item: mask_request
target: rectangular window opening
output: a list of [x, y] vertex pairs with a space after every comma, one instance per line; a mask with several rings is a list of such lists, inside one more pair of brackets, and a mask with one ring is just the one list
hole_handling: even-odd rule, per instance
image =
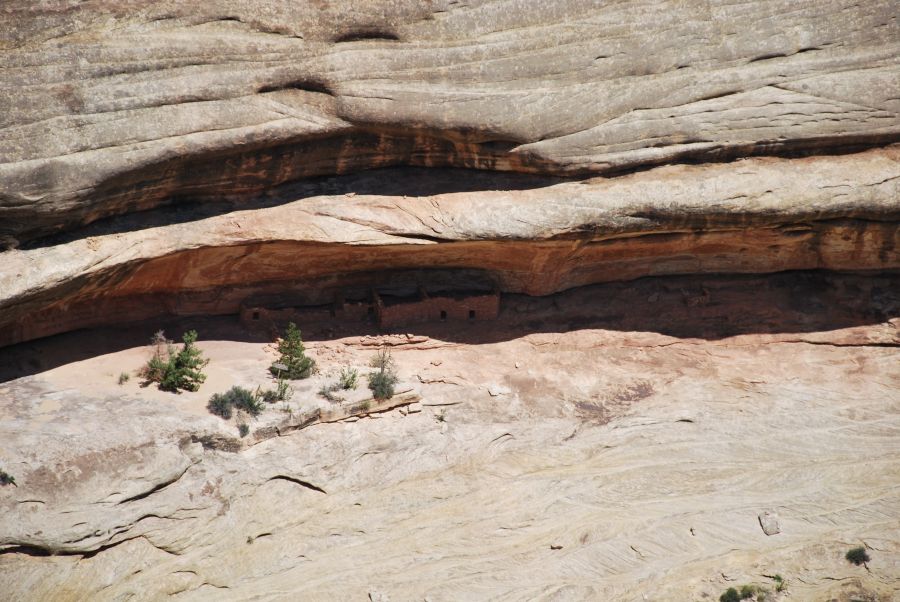
[[260, 315], [258, 311], [254, 311], [252, 314], [252, 320], [257, 321], [260, 319]]
[[470, 320], [475, 319], [476, 315], [476, 314], [475, 310], [469, 310], [468, 315], [468, 317]]
[[442, 321], [446, 321], [447, 317], [447, 313], [445, 310], [441, 310], [440, 315], [441, 322]]

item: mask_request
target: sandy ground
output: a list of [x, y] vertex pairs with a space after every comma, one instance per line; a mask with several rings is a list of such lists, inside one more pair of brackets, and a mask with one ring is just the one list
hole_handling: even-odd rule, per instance
[[[207, 449], [189, 440], [192, 433], [233, 432], [235, 428], [204, 411], [209, 394], [236, 385], [270, 384], [264, 370], [273, 357], [265, 342], [207, 339], [200, 343], [211, 364], [200, 392], [175, 395], [116, 381], [119, 373], [138, 368], [148, 350], [136, 345], [0, 383], [0, 460], [20, 486], [0, 488], [0, 585], [9, 600], [363, 600], [385, 596], [391, 600], [716, 600], [728, 586], [755, 584], [770, 589], [769, 600], [895, 600], [900, 596], [900, 355], [896, 319], [792, 332], [748, 333], [717, 337], [678, 337], [660, 332], [594, 327], [555, 327], [552, 317], [580, 300], [569, 296], [509, 314], [482, 332], [477, 345], [450, 334], [311, 336], [309, 348], [324, 374], [296, 386], [294, 405], [317, 404], [314, 391], [344, 364], [364, 369], [379, 343], [390, 343], [402, 377], [422, 394], [424, 411], [406, 416], [396, 411], [356, 422], [320, 425], [260, 443], [238, 455]], [[842, 556], [855, 545], [865, 545], [872, 558], [867, 567], [852, 566]], [[777, 514], [781, 533], [766, 536], [757, 517], [765, 511]], [[788, 582], [784, 592], [773, 592], [776, 573]], [[517, 329], [523, 321], [543, 320], [541, 328]], [[698, 312], [713, 321], [718, 310], [700, 308]]]

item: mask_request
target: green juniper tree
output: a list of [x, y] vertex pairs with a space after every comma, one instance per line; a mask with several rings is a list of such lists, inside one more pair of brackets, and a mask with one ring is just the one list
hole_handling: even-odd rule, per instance
[[206, 378], [201, 370], [207, 365], [209, 360], [202, 357], [202, 352], [195, 344], [198, 336], [196, 331], [191, 330], [183, 334], [183, 348], [177, 351], [172, 344], [163, 337], [162, 332], [157, 333], [154, 338], [153, 343], [157, 346], [157, 350], [141, 372], [147, 384], [155, 381], [161, 390], [175, 392], [180, 390], [197, 391]]
[[183, 335], [183, 347], [170, 360], [171, 367], [166, 373], [160, 385], [160, 389], [176, 392], [180, 389], [190, 391], [197, 391], [207, 377], [201, 371], [208, 363], [209, 359], [204, 359], [199, 348], [195, 345], [198, 335], [196, 331], [190, 330]]
[[288, 326], [283, 337], [278, 341], [279, 360], [271, 365], [269, 369], [271, 373], [277, 377], [293, 380], [309, 378], [315, 371], [316, 361], [306, 355], [300, 331], [292, 321]]

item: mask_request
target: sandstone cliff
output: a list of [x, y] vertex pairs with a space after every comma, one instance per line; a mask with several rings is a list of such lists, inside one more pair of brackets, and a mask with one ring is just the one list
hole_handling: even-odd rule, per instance
[[419, 196], [390, 195], [403, 177], [389, 173], [374, 174], [379, 194], [289, 196], [274, 206], [235, 211], [156, 226], [142, 214], [131, 222], [133, 228], [99, 229], [89, 235], [7, 254], [1, 284], [0, 345], [85, 327], [168, 315], [237, 314], [243, 300], [259, 293], [290, 293], [296, 304], [328, 304], [348, 286], [375, 285], [381, 273], [408, 268], [485, 269], [495, 276], [503, 291], [542, 295], [586, 284], [656, 275], [735, 272], [742, 273], [806, 269], [869, 270], [900, 267], [900, 233], [895, 217], [900, 214], [900, 150], [889, 148], [842, 156], [788, 160], [753, 159], [734, 164], [660, 168], [612, 180], [596, 179], [515, 191], [490, 191]]
[[[246, 599], [614, 600], [715, 598], [728, 586], [786, 575], [789, 599], [889, 600], [898, 595], [898, 338], [900, 245], [900, 26], [896, 0], [615, 1], [583, 0], [117, 0], [0, 1], [0, 468], [15, 474], [19, 487], [0, 487], [0, 594], [17, 600]], [[487, 274], [504, 294], [499, 320], [470, 328], [417, 326], [416, 335], [383, 335], [367, 324], [313, 323], [303, 330], [322, 371], [282, 411], [302, 417], [331, 371], [351, 364], [364, 370], [376, 345], [394, 344], [402, 374], [422, 396], [424, 410], [316, 426], [290, 435], [253, 423], [253, 445], [236, 454], [234, 425], [208, 415], [204, 406], [212, 391], [266, 385], [270, 353], [231, 318], [250, 299], [281, 297], [296, 305], [325, 305], [409, 270], [434, 270], [464, 289], [469, 273]], [[114, 381], [146, 360], [140, 344], [163, 323], [186, 328], [202, 324], [210, 378], [202, 391], [177, 396]], [[874, 552], [870, 567], [851, 567], [841, 554], [861, 542]], [[780, 514], [780, 535], [762, 531], [758, 516]]]
[[893, 1], [827, 0], [805, 8], [784, 0], [738, 4], [559, 1], [539, 5], [523, 0], [460, 3], [450, 0], [307, 2], [221, 0], [201, 3], [129, 1], [106, 5], [5, 3], [0, 63], [0, 215], [3, 235], [19, 238], [160, 204], [255, 192], [298, 178], [392, 165], [438, 165], [567, 174], [607, 173], [674, 161], [714, 161], [755, 154], [788, 154], [883, 144], [898, 140], [900, 29]]
[[[238, 290], [218, 301], [198, 301], [223, 284], [257, 290], [289, 286], [311, 301], [323, 275], [338, 283], [349, 272], [417, 266], [478, 267], [494, 271], [507, 290], [543, 294], [579, 284], [658, 273], [771, 271], [800, 268], [871, 269], [897, 267], [898, 155], [889, 145], [900, 138], [900, 27], [893, 2], [832, 0], [804, 8], [783, 0], [737, 4], [564, 1], [540, 4], [514, 0], [460, 3], [451, 0], [329, 3], [131, 2], [110, 5], [5, 3], [0, 48], [0, 235], [15, 250], [3, 254], [0, 345], [117, 318], [143, 318], [152, 313], [235, 312]], [[411, 166], [432, 168], [409, 175], [381, 172], [364, 184], [350, 176], [306, 186], [305, 178]], [[430, 175], [435, 167], [472, 167], [487, 175], [455, 177], [478, 183], [459, 196], [453, 176]], [[646, 169], [663, 163], [702, 163], [691, 168]], [[537, 174], [521, 180], [491, 175], [501, 171]], [[593, 178], [568, 184], [542, 176]], [[417, 179], [432, 180], [430, 191], [416, 192]], [[151, 311], [138, 295], [158, 295]], [[733, 160], [756, 155], [781, 157], [747, 162]], [[46, 234], [69, 231], [61, 244]]]

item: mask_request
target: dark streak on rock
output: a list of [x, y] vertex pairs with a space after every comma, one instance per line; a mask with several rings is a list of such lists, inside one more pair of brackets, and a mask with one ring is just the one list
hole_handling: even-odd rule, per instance
[[168, 480], [158, 484], [152, 488], [146, 491], [124, 499], [118, 502], [117, 505], [146, 498], [151, 495], [164, 489], [180, 479], [187, 471], [191, 465], [188, 465], [183, 471], [174, 477]]
[[283, 480], [294, 483], [301, 486], [306, 488], [323, 494], [327, 494], [327, 492], [323, 489], [306, 481], [293, 477], [286, 475], [277, 475], [270, 478], [265, 482], [276, 480]]

